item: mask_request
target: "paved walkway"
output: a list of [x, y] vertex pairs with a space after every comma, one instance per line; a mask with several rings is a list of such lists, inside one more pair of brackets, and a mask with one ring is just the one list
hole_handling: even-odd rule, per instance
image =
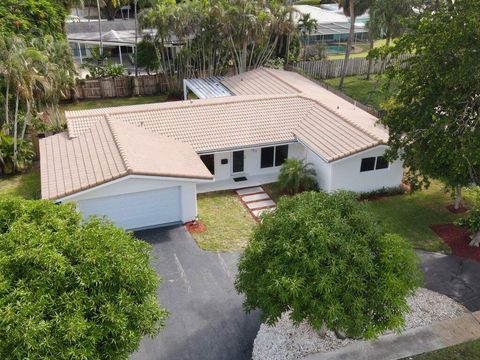
[[276, 204], [260, 185], [256, 187], [252, 187], [236, 190], [236, 192], [239, 197], [241, 201], [247, 209], [258, 222], [260, 215], [267, 211], [272, 211], [276, 208]]

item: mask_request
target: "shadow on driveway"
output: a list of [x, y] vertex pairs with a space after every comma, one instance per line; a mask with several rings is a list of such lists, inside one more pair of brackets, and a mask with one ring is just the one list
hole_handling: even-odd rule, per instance
[[159, 291], [160, 302], [170, 313], [166, 326], [156, 338], [145, 338], [142, 342], [139, 350], [131, 357], [135, 360], [160, 359], [184, 360], [191, 359], [227, 359], [238, 360], [251, 359], [252, 345], [260, 325], [258, 312], [246, 315], [242, 307], [243, 298], [237, 294], [233, 286], [239, 254], [206, 252], [200, 249], [183, 227], [149, 230], [136, 233], [137, 237], [149, 242], [153, 247], [154, 267], [163, 279]]

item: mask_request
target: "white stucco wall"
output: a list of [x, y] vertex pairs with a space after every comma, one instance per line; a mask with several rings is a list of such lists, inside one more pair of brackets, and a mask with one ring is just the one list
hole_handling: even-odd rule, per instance
[[357, 192], [365, 192], [380, 189], [383, 187], [393, 187], [400, 186], [403, 175], [403, 165], [402, 161], [398, 160], [390, 164], [389, 168], [364, 172], [360, 172], [361, 160], [364, 158], [382, 156], [387, 148], [382, 145], [377, 147], [331, 163], [331, 185], [329, 190], [333, 191], [341, 189], [345, 189]]
[[[261, 148], [244, 149], [244, 172], [232, 174], [232, 152], [222, 152], [214, 154], [215, 174], [215, 181], [225, 180], [236, 176], [247, 175], [252, 176], [266, 174], [274, 174], [278, 173], [281, 167], [260, 168], [261, 154]], [[304, 146], [298, 143], [289, 144], [289, 150], [288, 154], [289, 158], [304, 158], [306, 154]], [[221, 164], [222, 159], [228, 159], [228, 164]]]
[[306, 149], [306, 162], [311, 163], [316, 172], [317, 180], [319, 187], [323, 190], [329, 192], [331, 187], [331, 164], [324, 161], [317, 155], [309, 149]]
[[80, 209], [82, 200], [112, 196], [123, 194], [131, 194], [137, 192], [141, 192], [179, 186], [181, 190], [180, 193], [182, 217], [182, 221], [186, 222], [194, 220], [197, 215], [196, 190], [196, 183], [193, 181], [187, 181], [174, 179], [170, 180], [163, 178], [159, 178], [143, 176], [128, 176], [112, 182], [104, 184], [90, 190], [70, 196], [62, 200], [62, 202], [77, 202]]

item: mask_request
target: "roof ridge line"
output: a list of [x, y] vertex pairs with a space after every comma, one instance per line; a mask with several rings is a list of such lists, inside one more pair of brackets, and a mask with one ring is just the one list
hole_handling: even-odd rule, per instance
[[[273, 94], [269, 95], [245, 95], [205, 99], [199, 99], [194, 101], [200, 103], [192, 104], [193, 100], [184, 100], [181, 102], [188, 102], [188, 104], [177, 106], [169, 106], [164, 109], [160, 108], [136, 110], [135, 113], [143, 113], [161, 110], [167, 110], [183, 108], [192, 108], [216, 106], [235, 103], [243, 103], [250, 102], [265, 101], [283, 98], [293, 98], [298, 96], [301, 94]], [[68, 119], [74, 120], [78, 118], [86, 118], [115, 115], [114, 116], [132, 113], [127, 110], [110, 113], [98, 114], [91, 114], [70, 118]], [[176, 102], [165, 102], [157, 104], [171, 104]], [[219, 99], [226, 100], [231, 100], [229, 101], [218, 101]], [[240, 97], [249, 97], [247, 98], [237, 99]], [[146, 106], [152, 104], [141, 104]], [[209, 100], [217, 100], [217, 101], [208, 101]], [[122, 107], [114, 107], [118, 109]], [[136, 106], [134, 105], [126, 105], [129, 106]]]
[[127, 171], [127, 174], [131, 174], [133, 170], [131, 166], [125, 151], [119, 140], [118, 134], [112, 123], [112, 121], [107, 113], [104, 115], [108, 128], [109, 128], [116, 146], [120, 154], [123, 163]]
[[[320, 106], [328, 111], [329, 111], [336, 115], [341, 119], [358, 130], [369, 136], [375, 140], [380, 142], [384, 142], [381, 138], [374, 134], [370, 131], [352, 122], [338, 112], [328, 107], [319, 101], [318, 99], [310, 97], [307, 95], [303, 93], [302, 93], [298, 95], [298, 96], [311, 100]], [[309, 115], [313, 108], [313, 107], [312, 108], [308, 113]]]

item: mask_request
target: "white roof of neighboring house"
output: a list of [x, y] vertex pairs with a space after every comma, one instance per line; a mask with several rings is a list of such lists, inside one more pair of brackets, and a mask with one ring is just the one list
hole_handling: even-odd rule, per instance
[[103, 116], [81, 135], [75, 138], [69, 138], [67, 133], [60, 133], [40, 140], [42, 198], [57, 199], [129, 175], [143, 175], [195, 179], [212, 179], [213, 177], [190, 145], [178, 141], [125, 123], [111, 120], [107, 116]]
[[[312, 34], [324, 35], [345, 34], [349, 34], [350, 21], [350, 17], [345, 16], [341, 11], [330, 11], [316, 6], [306, 5], [294, 5], [293, 7], [298, 11], [294, 15], [294, 21], [298, 22], [302, 14], [310, 14], [312, 19], [317, 20], [317, 29]], [[366, 20], [364, 15], [360, 22], [360, 18], [356, 18], [355, 29], [356, 33], [367, 31], [364, 24]], [[366, 15], [367, 19], [368, 15]]]
[[[300, 141], [326, 161], [330, 162], [387, 142], [388, 134], [385, 128], [377, 123], [377, 118], [297, 73], [263, 68], [221, 80], [234, 95], [201, 100], [193, 100], [65, 112], [69, 132], [49, 137], [41, 141], [42, 197], [56, 198], [123, 176], [126, 171], [153, 175], [198, 178], [208, 178], [208, 171], [195, 153], [208, 153]], [[131, 167], [119, 162], [120, 153]]]

